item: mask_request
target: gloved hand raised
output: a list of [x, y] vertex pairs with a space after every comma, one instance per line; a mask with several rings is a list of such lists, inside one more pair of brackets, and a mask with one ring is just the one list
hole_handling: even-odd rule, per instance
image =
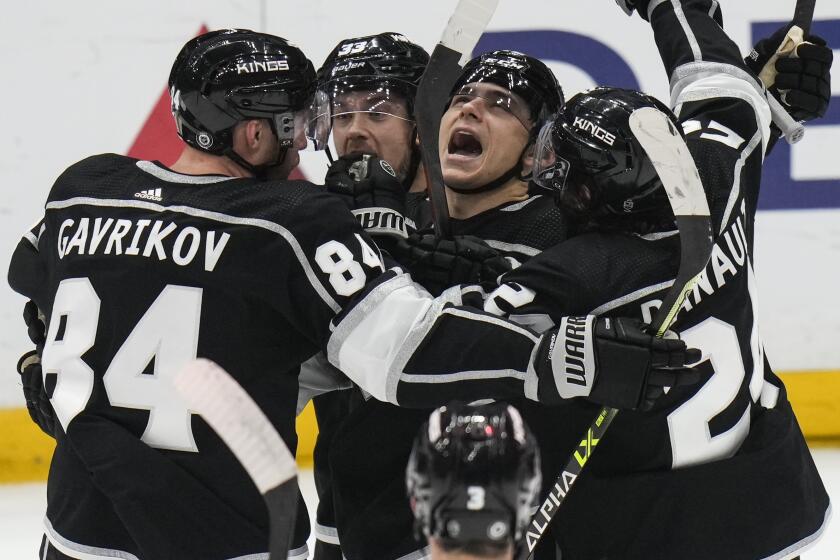
[[558, 328], [545, 333], [535, 357], [533, 365], [538, 377], [538, 401], [547, 404], [556, 404], [566, 399], [582, 397], [599, 404], [621, 409], [649, 410], [665, 388], [696, 383], [700, 377], [699, 372], [688, 365], [698, 362], [702, 356], [700, 350], [687, 348], [684, 342], [674, 337], [657, 338], [652, 335], [649, 326], [635, 319], [590, 316], [564, 317]]
[[833, 60], [833, 51], [827, 47], [824, 39], [814, 35], [805, 36], [805, 41], [796, 47], [795, 56], [783, 56], [771, 62], [791, 26], [790, 23], [774, 32], [771, 36], [758, 41], [752, 51], [745, 59], [745, 63], [756, 75], [760, 75], [768, 64], [773, 64], [776, 72], [775, 82], [768, 89], [779, 101], [785, 105], [793, 118], [800, 121], [808, 121], [823, 117], [827, 110], [831, 98], [830, 71]]
[[325, 185], [328, 191], [342, 198], [369, 234], [375, 235], [379, 234], [404, 238], [415, 229], [413, 223], [405, 218], [405, 207], [406, 189], [398, 179], [394, 170], [386, 161], [372, 155], [353, 155], [340, 158], [331, 165], [325, 178]]
[[497, 278], [512, 268], [510, 262], [498, 251], [489, 246], [482, 240], [473, 236], [457, 236], [451, 240], [438, 239], [432, 234], [413, 234], [404, 240], [400, 240], [392, 250], [394, 258], [410, 272], [414, 280], [425, 287], [429, 292], [436, 296], [449, 287], [461, 284], [495, 283]]

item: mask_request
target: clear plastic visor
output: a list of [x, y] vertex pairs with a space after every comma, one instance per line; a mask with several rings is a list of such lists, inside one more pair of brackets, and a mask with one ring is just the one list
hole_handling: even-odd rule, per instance
[[324, 105], [328, 108], [328, 104], [321, 102], [316, 94], [303, 108], [296, 111], [275, 112], [272, 116], [276, 134], [281, 148], [290, 148], [320, 150], [324, 149], [329, 133], [329, 118], [324, 113]]
[[[331, 119], [330, 106], [329, 99], [325, 92], [317, 89], [302, 116], [304, 120], [302, 124], [308, 144], [308, 148], [316, 151], [325, 149], [328, 143], [330, 133]], [[296, 116], [296, 127], [297, 125], [297, 114]]]
[[554, 149], [553, 140], [555, 125], [553, 121], [549, 121], [542, 128], [538, 136], [535, 146], [533, 176], [533, 182], [544, 188], [562, 193], [565, 188], [570, 168], [570, 162], [557, 155]]
[[479, 82], [466, 84], [453, 94], [449, 104], [449, 108], [459, 108], [477, 99], [481, 99], [489, 111], [502, 111], [510, 114], [516, 118], [526, 130], [531, 130], [532, 125], [530, 109], [525, 101], [520, 96], [492, 83], [485, 83]]
[[318, 150], [326, 146], [333, 129], [339, 130], [349, 127], [360, 119], [367, 126], [377, 126], [388, 122], [393, 118], [414, 124], [413, 116], [410, 111], [410, 104], [406, 96], [406, 91], [413, 92], [409, 84], [400, 84], [399, 88], [388, 82], [373, 84], [368, 81], [332, 80], [318, 88], [313, 101], [309, 129], [312, 135], [308, 135]]

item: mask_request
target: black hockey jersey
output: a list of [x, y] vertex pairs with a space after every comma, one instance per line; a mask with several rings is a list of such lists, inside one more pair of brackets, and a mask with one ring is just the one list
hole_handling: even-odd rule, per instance
[[[329, 458], [332, 479], [337, 528], [323, 524], [333, 520], [325, 504], [319, 504], [319, 524], [315, 529], [317, 537], [325, 542], [341, 545], [343, 556], [349, 560], [370, 558], [393, 559], [413, 556], [423, 545], [413, 538], [413, 516], [410, 511], [405, 490], [405, 470], [412, 445], [421, 426], [428, 419], [431, 409], [400, 408], [392, 404], [369, 400], [351, 412], [333, 436]], [[546, 248], [561, 242], [566, 238], [566, 221], [550, 196], [534, 195], [524, 201], [506, 204], [483, 212], [467, 219], [451, 219], [453, 235], [472, 235], [480, 238], [517, 263], [524, 262]], [[542, 454], [545, 473], [555, 473], [560, 467], [564, 452], [553, 444], [558, 427], [545, 407], [523, 400], [515, 401], [546, 452]], [[469, 391], [465, 390], [461, 396], [468, 399]], [[428, 389], [435, 390], [436, 385], [430, 384]]]
[[[827, 518], [829, 501], [789, 405], [783, 385], [768, 367], [756, 317], [756, 291], [753, 270], [754, 221], [769, 117], [761, 86], [742, 67], [739, 52], [709, 15], [719, 8], [712, 2], [662, 3], [653, 13], [653, 30], [671, 78], [673, 101], [707, 194], [713, 222], [714, 247], [709, 264], [672, 325], [688, 345], [704, 350], [700, 384], [673, 389], [656, 403], [653, 413], [623, 412], [618, 415], [555, 519], [563, 559], [714, 559], [788, 558], [819, 535]], [[681, 254], [677, 230], [644, 235], [591, 231], [546, 251], [505, 276], [506, 283], [487, 298], [486, 310], [513, 310], [513, 314], [547, 314], [556, 322], [560, 316], [588, 314], [638, 317], [649, 323], [676, 275]], [[570, 429], [563, 432], [566, 448], [574, 451], [599, 407], [574, 400], [555, 409], [557, 422]]]
[[[34, 300], [47, 319], [47, 339], [42, 358], [44, 381], [60, 424], [49, 479], [45, 529], [51, 543], [65, 554], [148, 559], [266, 558], [268, 522], [262, 498], [235, 458], [201, 418], [192, 414], [171, 387], [172, 378], [186, 362], [198, 356], [214, 360], [231, 373], [263, 409], [291, 449], [295, 448], [294, 420], [299, 365], [322, 348], [335, 364], [361, 364], [361, 380], [379, 399], [396, 398], [397, 388], [413, 383], [392, 366], [396, 356], [434, 355], [436, 351], [418, 344], [429, 330], [452, 322], [445, 312], [458, 298], [432, 298], [398, 268], [390, 267], [341, 201], [304, 181], [273, 182], [174, 173], [157, 163], [104, 154], [83, 160], [62, 173], [50, 192], [43, 217], [21, 240], [12, 258], [8, 278], [13, 289]], [[538, 339], [532, 333], [500, 320], [475, 331], [482, 356], [499, 355], [498, 347], [509, 347], [506, 357], [523, 370]], [[519, 375], [506, 375], [487, 386], [488, 396], [523, 396]], [[305, 556], [306, 510], [300, 507], [300, 524], [291, 557]], [[447, 364], [455, 372], [476, 370], [479, 365], [468, 355]]]
[[[260, 495], [234, 457], [201, 418], [192, 414], [169, 386], [182, 365], [197, 356], [211, 358], [230, 372], [260, 404], [292, 450], [296, 445], [294, 422], [298, 365], [320, 348], [329, 334], [329, 322], [345, 301], [352, 283], [366, 282], [364, 273], [340, 278], [317, 268], [327, 257], [379, 260], [375, 246], [367, 248], [346, 208], [305, 182], [277, 185], [227, 177], [178, 175], [157, 164], [113, 155], [92, 157], [71, 167], [58, 179], [47, 200], [45, 217], [22, 240], [13, 258], [8, 278], [13, 288], [34, 300], [48, 319], [48, 338], [42, 362], [46, 386], [61, 424], [49, 478], [46, 529], [51, 541], [77, 553], [95, 549], [100, 555], [126, 554], [139, 558], [227, 558], [266, 553], [267, 515]], [[348, 215], [346, 238], [326, 240], [314, 224], [320, 220], [339, 220]], [[308, 517], [301, 506], [299, 530], [291, 557], [305, 557]]]

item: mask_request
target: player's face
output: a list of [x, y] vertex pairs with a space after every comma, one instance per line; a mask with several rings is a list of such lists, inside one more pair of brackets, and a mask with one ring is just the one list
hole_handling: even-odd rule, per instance
[[497, 85], [489, 83], [467, 84], [452, 100], [441, 121], [439, 149], [445, 184], [462, 189], [480, 188], [505, 173], [516, 164], [528, 142], [531, 123], [527, 105], [522, 98]]
[[405, 100], [394, 96], [378, 96], [375, 92], [363, 91], [356, 91], [341, 94], [334, 102], [332, 132], [335, 145], [339, 156], [358, 154], [370, 154], [385, 160], [395, 168], [400, 178], [404, 178], [409, 164], [414, 126]]

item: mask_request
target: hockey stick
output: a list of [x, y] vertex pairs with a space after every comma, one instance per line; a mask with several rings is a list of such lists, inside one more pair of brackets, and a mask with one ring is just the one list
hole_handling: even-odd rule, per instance
[[[777, 59], [784, 57], [795, 57], [797, 47], [805, 42], [804, 36], [809, 33], [813, 18], [816, 0], [797, 0], [792, 25], [776, 52], [768, 61], [762, 69], [759, 76], [765, 87], [769, 89], [775, 84], [777, 73], [775, 66]], [[768, 94], [767, 98], [773, 121], [782, 131], [788, 143], [793, 144], [801, 140], [804, 136], [804, 126], [794, 120], [784, 107], [772, 94]]]
[[191, 362], [180, 372], [174, 381], [176, 389], [186, 401], [192, 411], [201, 415], [231, 450], [249, 474], [266, 502], [270, 518], [269, 560], [286, 560], [291, 545], [297, 510], [298, 492], [296, 462], [288, 448], [263, 412], [239, 384], [224, 370], [212, 361], [200, 359]]
[[[635, 110], [630, 119], [631, 130], [644, 148], [664, 186], [679, 229], [681, 248], [681, 258], [677, 276], [659, 308], [653, 321], [656, 337], [662, 337], [673, 322], [687, 295], [695, 286], [710, 257], [713, 246], [710, 215], [706, 197], [694, 160], [684, 140], [671, 121], [663, 112], [651, 107]], [[532, 520], [525, 535], [526, 547], [522, 547], [521, 558], [530, 558], [542, 536], [618, 411], [609, 407], [603, 407], [589, 428]]]
[[450, 91], [460, 75], [464, 64], [493, 15], [499, 0], [460, 0], [448, 22], [440, 41], [434, 49], [419, 85], [415, 102], [415, 112], [422, 159], [426, 176], [436, 236], [445, 239], [451, 238], [451, 229], [439, 155], [439, 134], [440, 122]]

